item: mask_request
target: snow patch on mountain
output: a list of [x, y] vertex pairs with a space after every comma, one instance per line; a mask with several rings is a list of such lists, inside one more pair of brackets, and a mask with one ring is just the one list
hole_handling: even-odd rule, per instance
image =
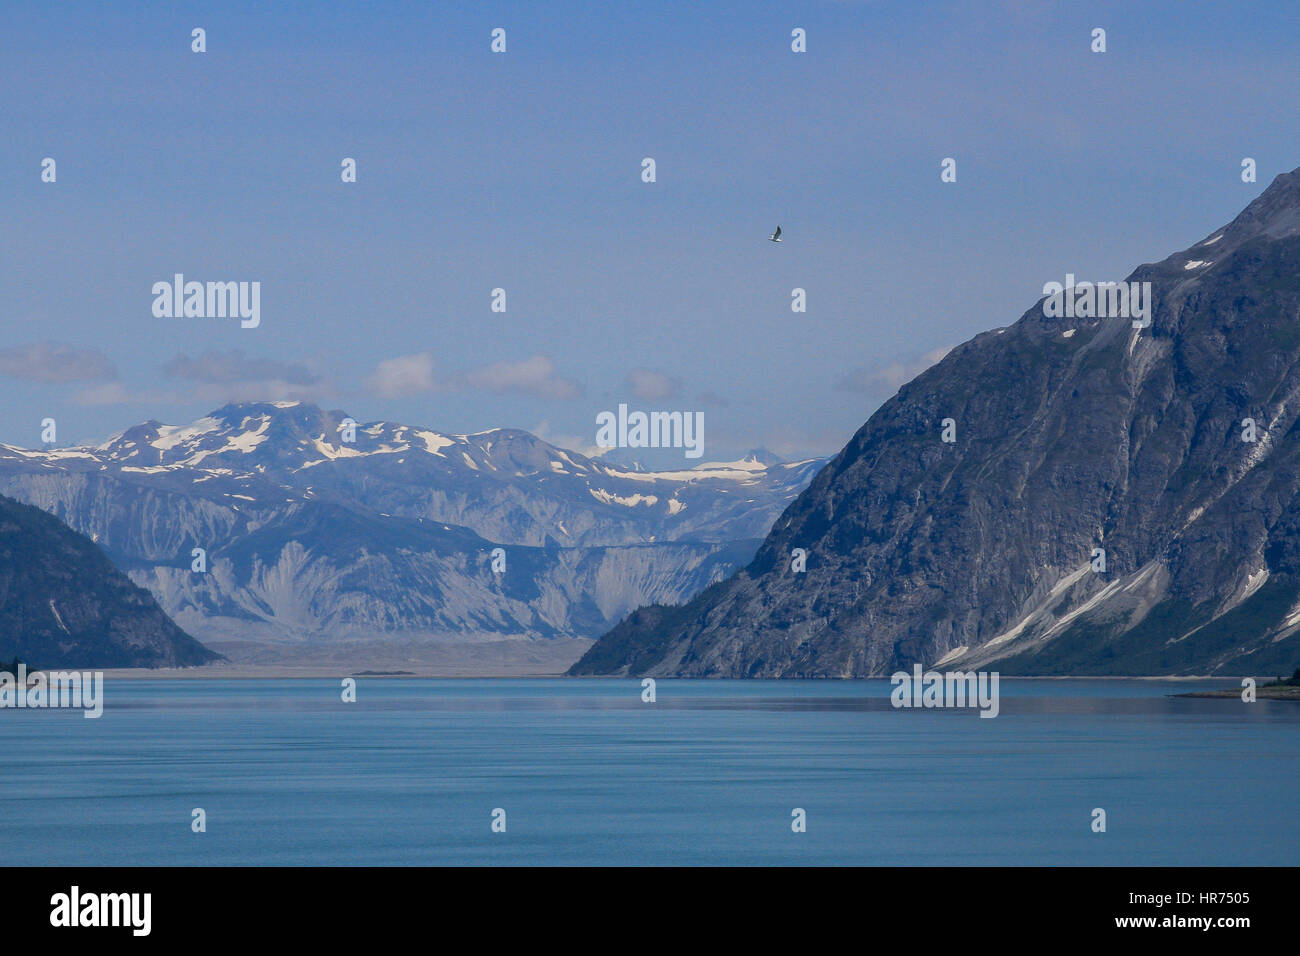
[[630, 496], [620, 496], [601, 489], [589, 489], [590, 496], [605, 504], [617, 504], [629, 507], [635, 507], [642, 504], [652, 506], [658, 503], [658, 497], [654, 495], [645, 495], [637, 494]]

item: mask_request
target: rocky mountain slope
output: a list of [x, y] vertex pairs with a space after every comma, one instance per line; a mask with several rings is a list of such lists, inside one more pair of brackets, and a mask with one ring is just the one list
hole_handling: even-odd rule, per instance
[[[644, 472], [612, 466], [553, 446], [517, 429], [458, 436], [386, 422], [359, 424], [349, 439], [344, 413], [297, 402], [230, 405], [184, 427], [145, 422], [96, 447], [27, 450], [0, 445], [0, 491], [44, 509], [95, 540], [181, 624], [206, 642], [351, 640], [389, 636], [595, 637], [637, 606], [658, 601], [681, 601], [748, 561], [767, 527], [805, 485], [822, 461], [768, 465], [753, 458], [668, 472]], [[205, 550], [206, 572], [193, 571], [194, 548]], [[505, 573], [493, 571], [492, 552], [505, 549]]]
[[[1149, 328], [1136, 328], [1130, 318], [1048, 318], [1042, 301], [1009, 327], [980, 334], [908, 384], [878, 410], [784, 514], [747, 567], [681, 607], [655, 606], [638, 611], [595, 644], [572, 672], [787, 677], [885, 675], [915, 663], [947, 669], [994, 668], [1008, 674], [1289, 674], [1300, 660], [1300, 170], [1279, 177], [1231, 223], [1184, 251], [1134, 270], [1129, 281], [1150, 282], [1155, 303]], [[807, 551], [807, 572], [792, 571], [793, 549]], [[955, 443], [941, 440], [945, 418], [955, 426]]]
[[7, 662], [17, 657], [38, 668], [90, 668], [198, 665], [218, 658], [169, 620], [149, 593], [130, 582], [93, 543], [40, 510], [0, 496], [0, 659]]

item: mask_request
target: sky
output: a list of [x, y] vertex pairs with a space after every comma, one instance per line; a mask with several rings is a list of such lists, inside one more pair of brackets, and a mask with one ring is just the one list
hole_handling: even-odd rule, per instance
[[[706, 460], [727, 460], [758, 446], [790, 459], [833, 454], [902, 383], [977, 332], [1010, 324], [1038, 300], [1046, 281], [1117, 279], [1209, 235], [1300, 159], [1300, 92], [1294, 65], [1300, 7], [1285, 2], [1039, 2], [555, 3], [0, 3], [0, 443], [39, 447], [43, 419], [55, 418], [59, 445], [96, 441], [146, 419], [179, 425], [233, 400], [307, 400], [354, 415], [466, 434], [499, 426], [524, 428], [563, 446], [591, 452], [601, 410], [703, 412]], [[189, 280], [260, 282], [260, 325], [244, 329], [236, 318], [156, 317], [152, 287], [180, 272]], [[1242, 158], [1257, 161], [1258, 182], [1241, 182]], [[956, 182], [941, 182], [941, 160], [956, 159]], [[341, 181], [343, 158], [356, 159], [356, 182]], [[1106, 53], [1091, 52], [1095, 27], [1106, 29]], [[207, 52], [193, 53], [191, 30], [203, 28]], [[807, 52], [791, 51], [793, 29], [805, 30]], [[491, 51], [493, 29], [505, 29], [506, 52]], [[791, 311], [793, 289], [805, 290], [806, 312]], [[44, 158], [55, 159], [56, 181], [42, 182]], [[655, 182], [642, 182], [644, 158], [655, 160]], [[506, 312], [491, 310], [496, 288], [505, 290]], [[784, 242], [765, 241], [779, 223]]]

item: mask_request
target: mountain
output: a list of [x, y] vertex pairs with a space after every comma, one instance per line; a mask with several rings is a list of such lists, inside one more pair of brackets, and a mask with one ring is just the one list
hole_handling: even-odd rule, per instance
[[[1174, 256], [1135, 269], [1128, 281], [1152, 283], [1152, 325], [1138, 330], [1129, 318], [1048, 318], [1042, 301], [1011, 326], [977, 335], [905, 386], [878, 410], [781, 516], [749, 565], [684, 605], [640, 609], [594, 644], [572, 673], [753, 677], [840, 677], [886, 675], [918, 663], [950, 669], [994, 668], [1005, 674], [1290, 674], [1300, 654], [1300, 170], [1279, 177], [1230, 224]], [[807, 571], [791, 570], [796, 547], [807, 550]], [[953, 419], [956, 442], [942, 441], [943, 420]]]
[[9, 661], [17, 657], [39, 668], [88, 668], [182, 666], [202, 664], [218, 658], [168, 619], [151, 595], [128, 580], [95, 544], [40, 510], [0, 496], [0, 660]]
[[[354, 441], [347, 441], [346, 414], [299, 402], [231, 404], [183, 427], [144, 422], [97, 446], [32, 450], [0, 445], [0, 492], [38, 506], [95, 540], [182, 625], [212, 646], [248, 640], [302, 642], [387, 637], [595, 637], [642, 603], [684, 600], [748, 561], [770, 524], [824, 462], [765, 464], [749, 459], [666, 472], [631, 472], [551, 445], [524, 431], [503, 428], [465, 436], [387, 422], [356, 424]], [[192, 571], [193, 549], [206, 550], [206, 573]], [[493, 573], [491, 553], [505, 548], [506, 572]]]

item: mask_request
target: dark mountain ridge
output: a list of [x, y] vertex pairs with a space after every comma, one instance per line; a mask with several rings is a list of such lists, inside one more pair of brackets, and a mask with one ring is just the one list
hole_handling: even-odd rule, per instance
[[[600, 638], [571, 673], [754, 677], [858, 677], [884, 675], [919, 664], [956, 669], [993, 666], [1005, 674], [1290, 674], [1300, 654], [1300, 171], [1281, 175], [1231, 223], [1186, 250], [1135, 270], [1127, 281], [1152, 283], [1152, 325], [1138, 330], [1129, 318], [1048, 318], [1042, 300], [1011, 326], [979, 334], [902, 388], [882, 406], [780, 517], [749, 566], [680, 607], [644, 607]], [[807, 572], [793, 572], [790, 557], [797, 547], [807, 552]], [[945, 418], [956, 426], [956, 442], [940, 439]]]
[[184, 666], [203, 664], [220, 658], [180, 629], [163, 612], [153, 597], [122, 574], [96, 545], [41, 510], [0, 496], [0, 660], [22, 659], [32, 668], [90, 668]]

